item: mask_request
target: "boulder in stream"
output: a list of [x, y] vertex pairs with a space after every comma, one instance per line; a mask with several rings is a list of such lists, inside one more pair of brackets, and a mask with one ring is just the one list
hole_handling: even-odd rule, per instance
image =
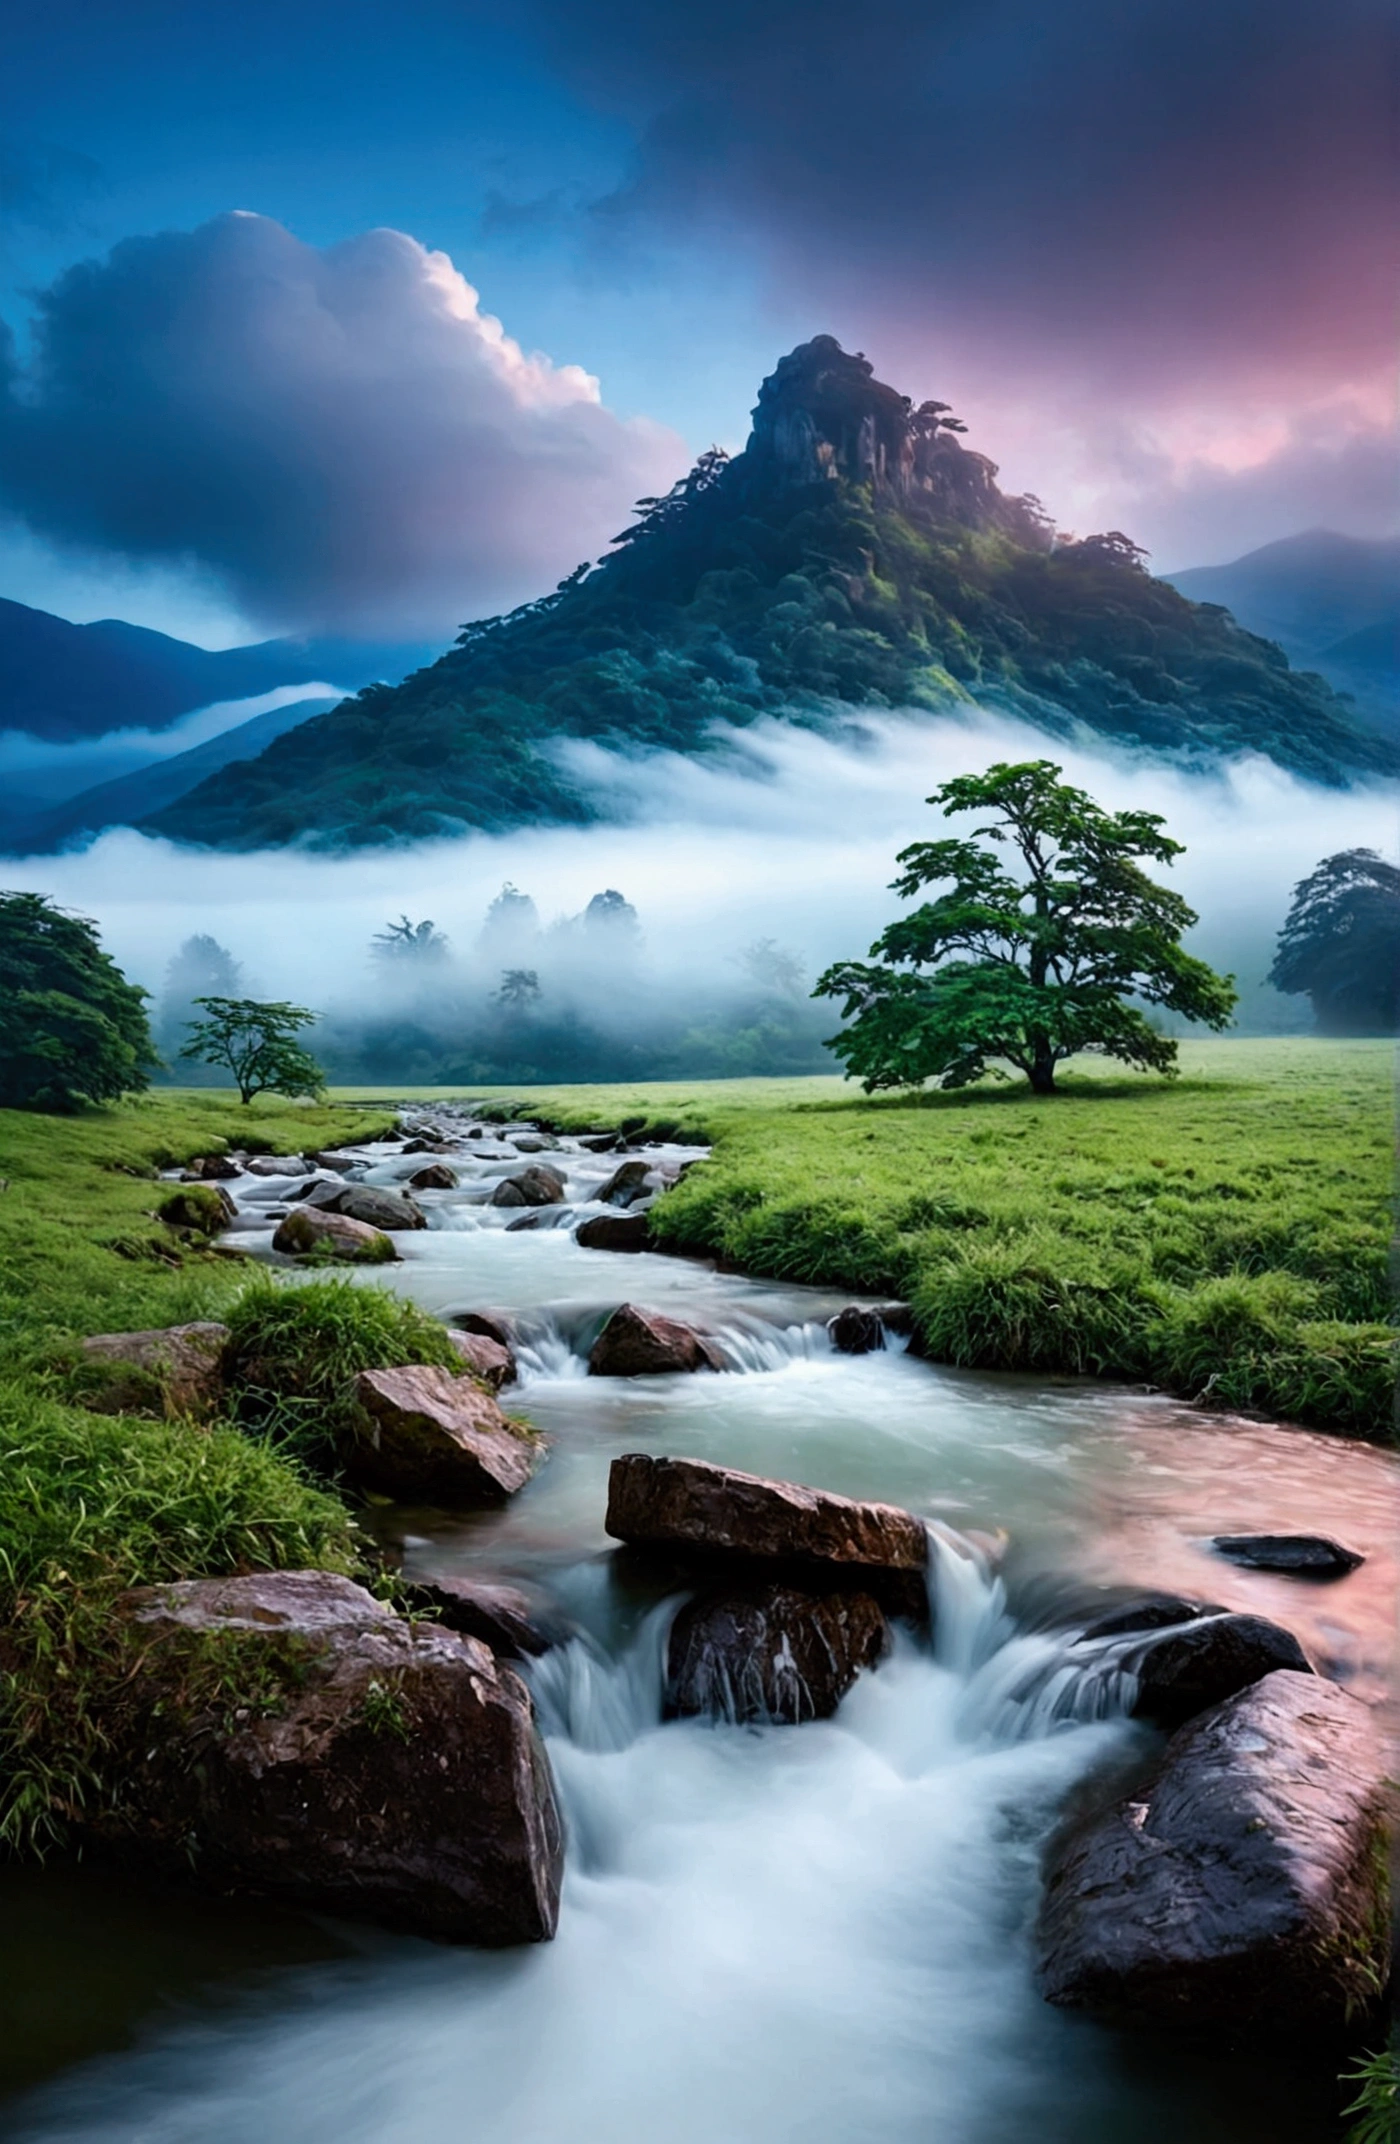
[[873, 1592], [891, 1613], [926, 1615], [927, 1531], [922, 1521], [902, 1509], [762, 1477], [693, 1459], [627, 1454], [612, 1462], [605, 1530], [615, 1539], [641, 1547], [740, 1564], [820, 1590], [838, 1586]]
[[[123, 1693], [132, 1751], [116, 1799], [96, 1801], [81, 1827], [123, 1857], [227, 1889], [254, 1891], [313, 1910], [373, 1919], [441, 1940], [497, 1947], [549, 1938], [556, 1924], [563, 1838], [552, 1778], [524, 1684], [478, 1640], [436, 1625], [406, 1621], [347, 1579], [320, 1572], [282, 1572], [175, 1584], [132, 1592], [121, 1603], [129, 1628], [143, 1640], [139, 1671]], [[208, 1674], [223, 1638], [234, 1648], [227, 1676]], [[230, 1681], [258, 1694], [246, 1710], [230, 1708]]]
[[517, 1323], [511, 1312], [503, 1309], [489, 1309], [454, 1314], [449, 1322], [453, 1327], [465, 1333], [478, 1334], [495, 1341], [503, 1347], [513, 1351], [517, 1337]]
[[406, 1581], [403, 1589], [412, 1608], [432, 1610], [444, 1626], [477, 1638], [501, 1658], [540, 1656], [567, 1635], [563, 1618], [539, 1589], [466, 1575], [440, 1574], [432, 1578], [416, 1578]]
[[889, 1647], [889, 1628], [879, 1603], [866, 1592], [838, 1590], [814, 1594], [780, 1582], [709, 1591], [686, 1603], [677, 1614], [668, 1637], [665, 1708], [669, 1716], [702, 1716], [732, 1721], [795, 1724], [832, 1715], [862, 1669], [875, 1667]]
[[497, 1182], [489, 1203], [495, 1207], [541, 1207], [562, 1202], [566, 1189], [564, 1176], [550, 1164], [536, 1163]]
[[246, 1172], [257, 1176], [274, 1177], [305, 1177], [314, 1173], [314, 1164], [302, 1155], [283, 1155], [253, 1154], [245, 1164]]
[[356, 1381], [356, 1394], [365, 1418], [365, 1429], [342, 1455], [347, 1472], [357, 1481], [396, 1498], [473, 1505], [502, 1502], [528, 1482], [543, 1452], [540, 1440], [504, 1415], [494, 1399], [470, 1378], [436, 1366], [418, 1365], [360, 1372]]
[[383, 1231], [423, 1230], [428, 1225], [423, 1211], [408, 1194], [376, 1185], [353, 1183], [332, 1188], [328, 1199], [317, 1201], [324, 1211], [334, 1212]]
[[1238, 2044], [1241, 2037], [1339, 2040], [1375, 2010], [1389, 1969], [1388, 1857], [1389, 1794], [1385, 1751], [1366, 1705], [1322, 1679], [1282, 1669], [1200, 1716], [1173, 1737], [1150, 1774], [1128, 1797], [1074, 1825], [1052, 1845], [1037, 1936], [1042, 1987], [1051, 2002], [1154, 2028], [1179, 2026]]
[[1326, 1536], [1253, 1534], [1249, 1535], [1217, 1535], [1209, 1542], [1212, 1549], [1226, 1560], [1245, 1568], [1318, 1580], [1333, 1580], [1347, 1575], [1365, 1562], [1363, 1555]]
[[83, 1340], [82, 1351], [86, 1362], [102, 1366], [103, 1380], [99, 1390], [84, 1392], [84, 1402], [94, 1413], [148, 1412], [154, 1399], [157, 1411], [173, 1415], [202, 1415], [215, 1409], [222, 1396], [222, 1356], [229, 1328], [214, 1321], [199, 1321], [162, 1329], [94, 1335]]
[[457, 1188], [459, 1180], [455, 1172], [443, 1162], [434, 1162], [416, 1171], [408, 1180], [410, 1190], [421, 1190], [438, 1189], [449, 1190]]
[[593, 1376], [627, 1377], [652, 1374], [693, 1373], [702, 1370], [720, 1371], [725, 1368], [724, 1358], [710, 1338], [690, 1326], [627, 1302], [611, 1314], [595, 1341], [589, 1356], [589, 1374]]
[[1280, 1669], [1310, 1676], [1312, 1669], [1294, 1634], [1264, 1617], [1221, 1612], [1170, 1626], [1124, 1654], [1123, 1664], [1137, 1676], [1138, 1690], [1133, 1714], [1164, 1726], [1176, 1726]]
[[474, 1331], [449, 1329], [447, 1337], [470, 1373], [494, 1392], [518, 1380], [518, 1367], [514, 1353], [509, 1345]]
[[621, 1163], [595, 1195], [599, 1202], [627, 1208], [650, 1194], [652, 1186], [647, 1182], [652, 1173], [652, 1164], [643, 1159], [631, 1159]]
[[343, 1214], [303, 1204], [290, 1210], [274, 1232], [272, 1249], [291, 1256], [322, 1255], [349, 1262], [377, 1263], [397, 1261], [399, 1255], [389, 1236], [373, 1226]]
[[653, 1248], [654, 1244], [648, 1215], [644, 1212], [595, 1215], [582, 1222], [575, 1231], [575, 1239], [581, 1247], [616, 1252], [642, 1252]]
[[225, 1181], [236, 1177], [242, 1173], [242, 1164], [226, 1154], [211, 1154], [195, 1158], [187, 1164], [182, 1173], [182, 1180], [191, 1182], [206, 1181]]
[[884, 1350], [886, 1342], [884, 1322], [877, 1311], [850, 1304], [827, 1322], [826, 1330], [833, 1346], [838, 1352], [854, 1356]]

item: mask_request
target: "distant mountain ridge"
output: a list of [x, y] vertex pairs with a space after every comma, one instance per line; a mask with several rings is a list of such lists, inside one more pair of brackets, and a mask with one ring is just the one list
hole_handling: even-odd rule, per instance
[[1087, 734], [1203, 763], [1253, 750], [1321, 783], [1400, 771], [1396, 749], [1361, 724], [1320, 678], [1294, 673], [1281, 650], [1145, 572], [1138, 549], [1120, 534], [1060, 541], [1039, 502], [1002, 493], [994, 463], [959, 443], [963, 428], [941, 403], [914, 405], [825, 335], [785, 356], [762, 386], [747, 448], [731, 460], [712, 450], [664, 499], [646, 501], [601, 565], [581, 567], [546, 598], [468, 627], [446, 656], [394, 687], [374, 686], [280, 738], [256, 759], [231, 765], [143, 823], [178, 840], [243, 849], [298, 841], [331, 848], [597, 817], [595, 800], [570, 774], [560, 743], [587, 738], [626, 752], [711, 750], [717, 728], [772, 716], [819, 728], [841, 723], [863, 708], [956, 711], [976, 702], [1020, 715], [1053, 738]]

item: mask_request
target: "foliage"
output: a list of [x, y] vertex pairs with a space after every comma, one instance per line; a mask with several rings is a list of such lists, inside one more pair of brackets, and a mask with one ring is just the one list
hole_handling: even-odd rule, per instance
[[500, 986], [493, 995], [502, 1007], [512, 1011], [519, 1011], [536, 1003], [542, 994], [537, 971], [530, 969], [508, 969], [503, 971]]
[[[1160, 816], [1142, 812], [1105, 813], [1087, 794], [1059, 781], [1059, 766], [1040, 761], [992, 766], [984, 775], [954, 778], [928, 798], [948, 815], [990, 812], [970, 838], [918, 843], [900, 852], [894, 890], [907, 900], [927, 885], [951, 882], [951, 889], [890, 925], [870, 950], [880, 966], [844, 961], [824, 971], [814, 995], [843, 997], [850, 1027], [829, 1044], [870, 1092], [937, 1079], [947, 1089], [982, 1079], [990, 1060], [1006, 1060], [1025, 1073], [1037, 1094], [1054, 1092], [1056, 1064], [1090, 1049], [1170, 1076], [1177, 1050], [1127, 998], [1131, 995], [1217, 1029], [1226, 1025], [1236, 997], [1231, 984], [1182, 949], [1179, 939], [1198, 919], [1183, 899], [1146, 876], [1137, 858], [1170, 864], [1183, 847], [1164, 833]], [[981, 842], [1016, 851], [1014, 871]]]
[[442, 1322], [386, 1291], [332, 1278], [290, 1285], [264, 1279], [251, 1283], [226, 1312], [230, 1335], [225, 1351], [224, 1370], [232, 1415], [243, 1428], [288, 1449], [309, 1466], [329, 1470], [356, 1429], [355, 1377], [361, 1370], [429, 1363], [460, 1370], [461, 1362]]
[[1357, 2118], [1347, 2130], [1346, 2144], [1394, 2144], [1400, 2129], [1400, 2052], [1393, 2046], [1367, 2055], [1343, 2074], [1343, 2082], [1357, 2085], [1357, 2095], [1343, 2110], [1346, 2115]]
[[380, 843], [461, 830], [592, 819], [597, 806], [555, 748], [558, 739], [594, 739], [627, 750], [722, 750], [724, 729], [771, 715], [830, 728], [856, 708], [954, 710], [974, 699], [1021, 715], [1056, 735], [1081, 725], [1123, 743], [1192, 755], [1262, 751], [1307, 777], [1334, 785], [1349, 770], [1393, 770], [1394, 747], [1353, 723], [1348, 707], [1316, 676], [1293, 673], [1281, 651], [1141, 570], [1135, 547], [1117, 533], [1053, 547], [1037, 503], [1003, 498], [984, 458], [961, 449], [936, 406], [921, 426], [936, 441], [937, 484], [900, 500], [842, 472], [812, 482], [768, 481], [755, 456], [707, 457], [663, 500], [642, 501], [641, 519], [596, 568], [582, 567], [546, 599], [471, 626], [439, 662], [395, 687], [378, 685], [286, 734], [255, 760], [228, 766], [150, 822], [175, 837], [249, 848], [307, 838], [320, 845]]
[[1400, 870], [1380, 858], [1372, 849], [1360, 848], [1328, 856], [1296, 887], [1269, 979], [1280, 991], [1311, 997], [1317, 1029], [1323, 1034], [1394, 1034], [1400, 1024]]
[[101, 945], [93, 922], [59, 908], [42, 895], [21, 891], [0, 894], [0, 1107], [66, 1112], [144, 1089], [159, 1061], [143, 1005], [148, 993], [129, 983]]
[[392, 963], [411, 962], [418, 965], [440, 965], [447, 957], [448, 941], [444, 933], [438, 930], [431, 919], [424, 919], [415, 925], [407, 915], [402, 915], [397, 923], [391, 922], [371, 939], [371, 950], [376, 960]]
[[180, 1057], [225, 1067], [232, 1074], [244, 1106], [264, 1091], [314, 1099], [324, 1091], [323, 1069], [294, 1038], [302, 1030], [316, 1024], [317, 1014], [282, 1001], [261, 1001], [210, 996], [195, 1001], [207, 1014], [205, 1021], [192, 1023]]

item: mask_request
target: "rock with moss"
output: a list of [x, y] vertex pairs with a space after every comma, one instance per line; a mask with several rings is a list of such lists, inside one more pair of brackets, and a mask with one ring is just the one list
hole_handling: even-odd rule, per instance
[[167, 1416], [204, 1416], [216, 1411], [223, 1394], [222, 1357], [229, 1328], [215, 1321], [198, 1321], [162, 1329], [93, 1335], [82, 1341], [84, 1403], [95, 1412], [153, 1414]]
[[201, 1182], [184, 1185], [165, 1199], [158, 1208], [159, 1218], [171, 1226], [205, 1236], [213, 1236], [237, 1218], [237, 1206], [219, 1182]]
[[435, 1366], [411, 1365], [361, 1372], [355, 1386], [364, 1428], [342, 1452], [346, 1473], [366, 1486], [403, 1500], [419, 1499], [469, 1505], [503, 1501], [526, 1485], [543, 1453], [539, 1440], [504, 1414], [495, 1400], [472, 1379]]
[[130, 1755], [114, 1790], [85, 1813], [80, 1830], [122, 1859], [225, 1891], [252, 1892], [315, 1910], [375, 1920], [440, 1940], [499, 1947], [549, 1938], [557, 1922], [563, 1839], [551, 1774], [524, 1684], [473, 1637], [400, 1617], [346, 1578], [305, 1570], [188, 1582], [135, 1590], [120, 1604], [135, 1661], [110, 1733]]
[[400, 1256], [386, 1232], [352, 1217], [303, 1205], [292, 1208], [278, 1225], [273, 1237], [272, 1249], [287, 1255], [363, 1263], [394, 1262]]

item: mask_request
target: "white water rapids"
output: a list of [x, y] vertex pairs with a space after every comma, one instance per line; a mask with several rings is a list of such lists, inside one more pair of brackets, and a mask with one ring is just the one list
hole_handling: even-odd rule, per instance
[[[835, 1303], [658, 1258], [581, 1252], [566, 1228], [504, 1232], [509, 1214], [479, 1203], [516, 1155], [476, 1162], [458, 1192], [427, 1195], [433, 1227], [405, 1238], [390, 1283], [439, 1310], [506, 1305], [533, 1316], [516, 1403], [553, 1441], [548, 1465], [505, 1514], [464, 1520], [422, 1511], [382, 1517], [413, 1569], [474, 1569], [546, 1579], [579, 1633], [529, 1670], [565, 1813], [569, 1843], [559, 1933], [553, 1944], [499, 1955], [452, 1951], [363, 1929], [331, 1931], [342, 1956], [263, 1971], [215, 1994], [180, 1987], [184, 2015], [145, 2024], [132, 2048], [86, 2061], [13, 2106], [5, 2135], [29, 2144], [686, 2144], [1265, 2144], [1318, 2144], [1333, 2134], [1316, 2077], [1156, 2046], [1050, 2010], [1037, 1996], [1030, 1943], [1043, 1841], [1076, 1784], [1145, 1746], [1110, 1660], [1065, 1662], [1063, 1641], [1017, 1628], [997, 1577], [960, 1530], [997, 1524], [1067, 1542], [1082, 1525], [1082, 1466], [1102, 1465], [1127, 1397], [1089, 1387], [943, 1373], [896, 1350], [852, 1360], [833, 1354], [821, 1323]], [[900, 1635], [892, 1658], [859, 1681], [833, 1720], [786, 1729], [661, 1720], [662, 1651], [671, 1605], [616, 1586], [601, 1525], [610, 1457], [636, 1448], [679, 1451], [908, 1504], [931, 1521], [934, 1643]], [[627, 1297], [718, 1328], [729, 1374], [617, 1381], [585, 1379], [581, 1351], [606, 1309]], [[568, 1151], [569, 1194], [585, 1211], [612, 1160]], [[234, 1191], [272, 1204], [292, 1187], [248, 1178]], [[380, 1182], [402, 1181], [410, 1163], [390, 1157], [369, 1172]], [[95, 1908], [88, 1941], [110, 1941]]]

